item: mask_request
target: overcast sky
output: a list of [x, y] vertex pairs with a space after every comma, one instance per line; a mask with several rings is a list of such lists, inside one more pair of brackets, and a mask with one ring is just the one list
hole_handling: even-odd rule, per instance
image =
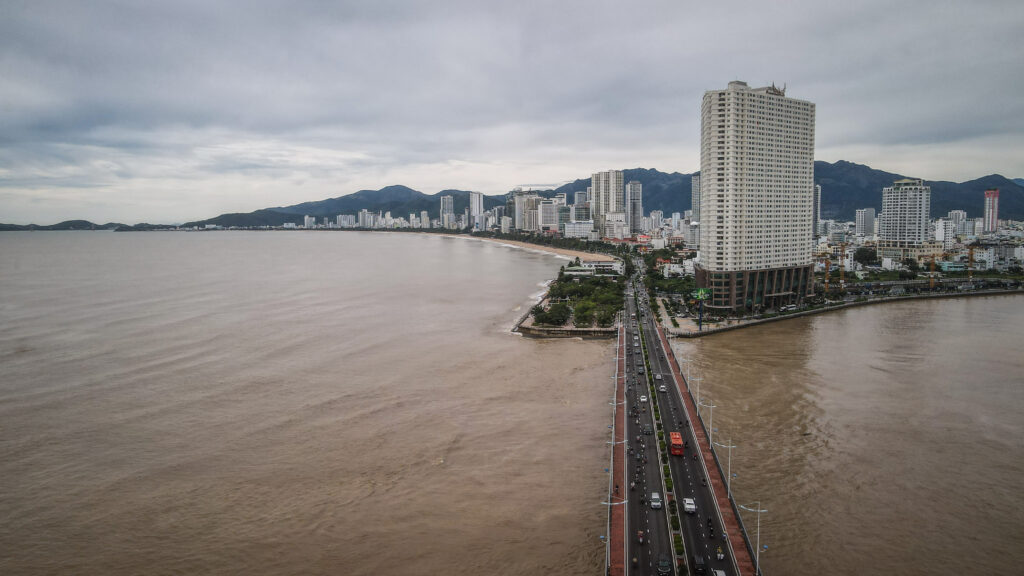
[[639, 167], [685, 172], [699, 171], [699, 112], [702, 93], [739, 78], [754, 86], [787, 84], [787, 95], [817, 103], [816, 158], [828, 161], [844, 159], [911, 176], [962, 181], [993, 173], [1024, 178], [1024, 1], [837, 2], [519, 1], [216, 2], [212, 0], [67, 2], [0, 0], [0, 222], [48, 224], [72, 218], [106, 221], [170, 223], [331, 197], [400, 183], [430, 194], [447, 187], [500, 194], [517, 185], [560, 183], [604, 169]]

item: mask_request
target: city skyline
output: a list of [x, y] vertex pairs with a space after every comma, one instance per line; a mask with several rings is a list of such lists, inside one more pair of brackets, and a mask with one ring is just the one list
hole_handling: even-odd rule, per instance
[[[453, 186], [497, 195], [522, 182], [550, 182], [610, 166], [657, 166], [666, 171], [695, 172], [699, 164], [699, 95], [708, 87], [743, 77], [753, 85], [784, 84], [819, 104], [817, 159], [846, 159], [893, 172], [959, 181], [991, 173], [1024, 177], [1024, 161], [1015, 152], [1024, 141], [1020, 77], [1003, 73], [1024, 57], [1024, 48], [1010, 41], [1023, 18], [1008, 2], [950, 8], [926, 3], [825, 8], [814, 3], [776, 13], [646, 2], [626, 8], [611, 4], [486, 6], [450, 1], [441, 7], [343, 4], [308, 12], [272, 5], [154, 6], [125, 10], [113, 4], [68, 5], [52, 9], [31, 5], [9, 9], [0, 25], [0, 46], [4, 50], [0, 153], [0, 220], [15, 222], [85, 219], [180, 222], [215, 214], [340, 195], [397, 183], [431, 191]], [[757, 41], [707, 53], [703, 47], [725, 26]], [[643, 23], [624, 27], [617, 42], [604, 42], [600, 30], [626, 21]], [[986, 41], [945, 42], [950, 34]], [[987, 105], [975, 105], [982, 90]]]

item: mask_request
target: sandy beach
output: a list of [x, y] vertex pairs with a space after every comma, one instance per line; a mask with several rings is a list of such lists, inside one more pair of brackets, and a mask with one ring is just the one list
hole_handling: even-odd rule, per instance
[[600, 261], [605, 262], [616, 260], [611, 256], [600, 253], [595, 253], [565, 249], [555, 247], [539, 245], [525, 242], [509, 240], [475, 237], [465, 237], [468, 239], [479, 240], [498, 244], [557, 255], [570, 259], [580, 258], [581, 261]]

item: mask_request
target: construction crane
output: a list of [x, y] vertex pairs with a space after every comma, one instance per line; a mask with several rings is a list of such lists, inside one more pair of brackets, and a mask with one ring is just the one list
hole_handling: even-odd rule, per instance
[[967, 269], [969, 282], [973, 282], [974, 253], [974, 246], [972, 243], [968, 248], [968, 264]]
[[846, 248], [846, 243], [842, 242], [840, 246], [841, 250], [840, 255], [840, 290], [843, 291], [845, 290], [845, 270]]

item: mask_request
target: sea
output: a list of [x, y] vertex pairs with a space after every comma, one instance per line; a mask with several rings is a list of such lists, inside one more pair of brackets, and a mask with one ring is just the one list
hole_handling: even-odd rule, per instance
[[[565, 259], [485, 242], [423, 234], [312, 231], [218, 232], [7, 232], [0, 239], [0, 574], [601, 574], [604, 569], [608, 476], [614, 342], [531, 339], [509, 333]], [[1024, 297], [1007, 296], [923, 301], [863, 307], [672, 343], [708, 406], [704, 414], [721, 448], [739, 503], [763, 513], [742, 512], [749, 534], [762, 546], [759, 558], [766, 575], [856, 574], [1019, 573], [1024, 559]]]
[[333, 574], [595, 574], [604, 570], [607, 476], [614, 347], [613, 341], [531, 340], [509, 333], [513, 324], [533, 304], [566, 259], [484, 242], [421, 234], [342, 232], [26, 232], [0, 234], [0, 574]]
[[693, 340], [673, 340], [674, 351], [704, 400], [703, 419], [712, 429], [723, 470], [734, 475], [732, 490], [738, 503], [758, 513], [741, 510], [745, 526], [754, 543], [760, 523], [760, 564], [767, 575], [866, 574], [1021, 574], [1024, 563], [1024, 375], [1024, 294], [913, 301], [862, 307], [777, 322]]

